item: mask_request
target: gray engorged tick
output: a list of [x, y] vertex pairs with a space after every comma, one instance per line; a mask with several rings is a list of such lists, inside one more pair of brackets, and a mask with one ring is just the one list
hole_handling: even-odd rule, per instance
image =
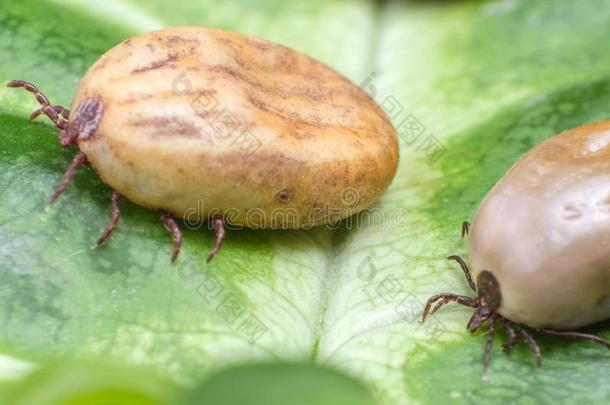
[[596, 342], [610, 349], [610, 343], [598, 336], [573, 330], [610, 318], [610, 120], [573, 129], [550, 138], [524, 155], [492, 189], [477, 210], [471, 227], [466, 221], [462, 227], [462, 236], [469, 234], [469, 254], [474, 282], [467, 264], [457, 255], [448, 258], [459, 263], [471, 288], [478, 294], [476, 298], [448, 293], [438, 294], [429, 299], [424, 310], [423, 319], [451, 301], [476, 309], [467, 327], [472, 333], [487, 322], [489, 329], [483, 359], [484, 370], [487, 369], [497, 321], [504, 327], [510, 340], [502, 346], [510, 350], [520, 335], [535, 353], [538, 368], [542, 360], [540, 348], [525, 326], [548, 334]]

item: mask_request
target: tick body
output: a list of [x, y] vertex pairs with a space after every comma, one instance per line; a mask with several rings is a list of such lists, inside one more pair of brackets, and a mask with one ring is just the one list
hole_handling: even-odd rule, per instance
[[33, 117], [45, 112], [61, 131], [61, 146], [77, 146], [80, 150], [54, 199], [65, 189], [76, 166], [89, 162], [101, 179], [115, 191], [112, 220], [100, 241], [106, 240], [118, 222], [118, 201], [122, 195], [137, 204], [159, 211], [163, 222], [172, 235], [176, 246], [174, 258], [180, 247], [181, 235], [173, 216], [193, 222], [208, 221], [217, 234], [217, 242], [209, 259], [217, 252], [224, 236], [224, 224], [256, 228], [303, 228], [336, 222], [367, 207], [388, 187], [395, 173], [398, 160], [398, 144], [394, 129], [382, 110], [359, 88], [327, 66], [293, 50], [252, 37], [211, 29], [192, 27], [168, 29], [149, 33], [123, 42], [110, 50], [94, 63], [81, 81], [72, 104], [72, 113], [53, 105], [28, 82], [9, 82], [10, 87], [24, 87], [35, 94], [43, 106]]
[[610, 318], [610, 120], [573, 129], [548, 139], [523, 156], [493, 188], [477, 210], [471, 226], [463, 228], [469, 235], [470, 270], [458, 256], [449, 257], [458, 261], [469, 278], [477, 281], [469, 284], [478, 292], [476, 299], [463, 296], [434, 296], [428, 303], [425, 314], [435, 312], [444, 302], [455, 301], [476, 308], [469, 327], [473, 331], [486, 322], [492, 324], [498, 321], [512, 330], [508, 334], [514, 342], [513, 336], [521, 335], [532, 348], [540, 361], [540, 350], [524, 326], [552, 334], [595, 341], [608, 346], [601, 338], [571, 330]]

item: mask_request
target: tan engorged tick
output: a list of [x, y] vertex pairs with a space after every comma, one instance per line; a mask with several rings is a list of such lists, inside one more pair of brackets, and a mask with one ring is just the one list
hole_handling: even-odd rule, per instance
[[180, 217], [190, 222], [207, 221], [216, 233], [216, 243], [206, 260], [211, 260], [221, 247], [226, 224], [263, 229], [296, 229], [334, 223], [369, 206], [389, 185], [396, 171], [398, 159], [398, 144], [394, 129], [384, 113], [366, 93], [329, 67], [291, 49], [245, 35], [198, 27], [185, 27], [151, 32], [120, 43], [98, 59], [82, 79], [72, 104], [72, 111], [53, 105], [34, 85], [23, 81], [10, 81], [8, 87], [22, 87], [34, 94], [42, 106], [31, 118], [46, 114], [61, 131], [59, 141], [63, 147], [77, 146], [79, 150], [52, 198], [51, 203], [67, 188], [78, 166], [89, 163], [104, 182], [114, 190], [112, 218], [97, 244], [107, 241], [117, 224], [120, 214], [119, 203], [122, 196], [137, 204], [159, 211], [164, 225], [172, 233], [175, 246], [173, 260], [177, 257], [183, 239], [174, 217]]

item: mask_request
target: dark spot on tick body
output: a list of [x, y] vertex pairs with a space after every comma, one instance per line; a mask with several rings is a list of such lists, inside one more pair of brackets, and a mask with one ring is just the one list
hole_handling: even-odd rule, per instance
[[164, 59], [159, 60], [153, 62], [148, 65], [136, 68], [132, 70], [132, 73], [138, 73], [158, 69], [164, 67], [171, 67], [171, 62], [177, 61], [178, 57], [176, 54], [171, 54]]
[[151, 135], [166, 136], [175, 136], [196, 137], [201, 135], [199, 128], [191, 122], [179, 117], [165, 117], [162, 116], [158, 117], [141, 117], [130, 122], [134, 126], [149, 128]]
[[186, 54], [191, 54], [197, 51], [200, 47], [200, 40], [193, 38], [188, 38], [177, 35], [172, 35], [174, 36], [170, 36], [159, 38], [158, 39], [161, 45], [169, 50], [180, 50], [181, 53]]
[[292, 190], [288, 189], [283, 189], [276, 194], [276, 200], [282, 203], [286, 203], [292, 200], [293, 196], [293, 194]]
[[282, 111], [275, 109], [267, 103], [260, 99], [259, 99], [252, 95], [248, 95], [247, 98], [249, 102], [259, 110], [266, 113], [273, 115], [288, 123], [292, 125], [300, 125], [311, 126], [321, 128], [327, 126], [320, 122], [320, 119], [316, 120], [308, 120], [300, 116], [293, 112], [287, 111]]
[[225, 65], [218, 64], [207, 66], [207, 69], [211, 72], [227, 75], [234, 79], [239, 81], [244, 82], [255, 88], [263, 89], [263, 88], [260, 82], [254, 78], [232, 67]]
[[264, 52], [268, 51], [271, 47], [269, 43], [259, 40], [252, 38], [246, 38], [247, 43], [254, 48], [262, 52]]

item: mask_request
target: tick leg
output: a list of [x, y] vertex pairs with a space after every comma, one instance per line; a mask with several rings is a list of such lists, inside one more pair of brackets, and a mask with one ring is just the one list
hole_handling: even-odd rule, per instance
[[571, 331], [557, 331], [545, 328], [542, 328], [541, 331], [548, 334], [556, 336], [560, 336], [569, 338], [577, 340], [586, 340], [595, 342], [602, 345], [610, 350], [610, 343], [601, 337], [596, 335], [579, 332]]
[[[433, 296], [428, 300], [424, 309], [422, 317], [422, 323], [426, 320], [427, 316], [434, 313], [440, 309], [444, 305], [452, 301], [457, 303], [463, 305], [475, 308], [477, 307], [476, 301], [473, 298], [465, 296], [449, 293], [442, 293]], [[432, 310], [431, 309], [433, 304], [436, 304]]]
[[97, 245], [100, 246], [109, 238], [118, 224], [121, 212], [120, 211], [120, 206], [121, 194], [114, 190], [112, 197], [112, 212], [111, 219], [100, 237], [97, 242]]
[[209, 263], [215, 256], [219, 251], [225, 238], [225, 230], [223, 220], [220, 218], [212, 218], [211, 220], [214, 231], [216, 236], [215, 243], [212, 249], [208, 254], [206, 262]]
[[484, 350], [483, 359], [483, 375], [486, 375], [489, 363], [490, 356], [493, 345], [493, 342], [495, 334], [495, 316], [492, 315], [489, 319], [489, 322], [487, 338]]
[[32, 121], [42, 114], [46, 114], [46, 109], [52, 109], [50, 114], [59, 118], [60, 114], [62, 118], [67, 120], [69, 117], [70, 111], [61, 106], [56, 105], [51, 107], [45, 104], [44, 106], [34, 111], [30, 116], [30, 121]]
[[70, 111], [62, 106], [56, 105], [53, 107], [57, 113], [61, 115], [64, 119], [68, 120], [70, 115]]
[[182, 242], [182, 234], [177, 224], [169, 211], [161, 210], [161, 218], [166, 229], [172, 234], [174, 243], [174, 250], [171, 259], [172, 263], [176, 260], [180, 251]]
[[465, 220], [462, 224], [461, 231], [461, 237], [464, 238], [465, 236], [465, 235], [469, 234], [470, 226], [471, 225], [470, 222], [466, 221]]
[[30, 117], [31, 121], [43, 113], [54, 123], [56, 127], [63, 130], [67, 127], [67, 120], [69, 116], [69, 110], [66, 109], [60, 106], [53, 106], [48, 99], [37, 87], [30, 83], [20, 80], [13, 80], [6, 83], [6, 86], [12, 88], [23, 88], [34, 95], [36, 99], [42, 106], [41, 108], [35, 111]]
[[522, 325], [516, 324], [515, 323], [515, 327], [522, 336], [535, 355], [537, 368], [541, 368], [542, 363], [542, 359], [540, 347], [530, 333], [526, 331]]
[[456, 255], [452, 255], [447, 257], [448, 260], [452, 260], [458, 262], [464, 273], [466, 279], [469, 285], [472, 289], [472, 290], [477, 291], [476, 288], [475, 284], [473, 281], [469, 270], [468, 267], [461, 257]]
[[515, 346], [515, 345], [517, 341], [517, 335], [515, 330], [510, 321], [503, 317], [499, 316], [498, 318], [500, 321], [505, 331], [508, 336], [509, 340], [508, 342], [502, 344], [502, 347], [507, 350], [513, 349], [511, 348]]
[[87, 163], [87, 158], [85, 154], [80, 150], [75, 156], [73, 160], [70, 164], [65, 173], [62, 181], [53, 194], [48, 203], [50, 205], [54, 203], [57, 199], [67, 188], [73, 179], [77, 169], [81, 165]]

